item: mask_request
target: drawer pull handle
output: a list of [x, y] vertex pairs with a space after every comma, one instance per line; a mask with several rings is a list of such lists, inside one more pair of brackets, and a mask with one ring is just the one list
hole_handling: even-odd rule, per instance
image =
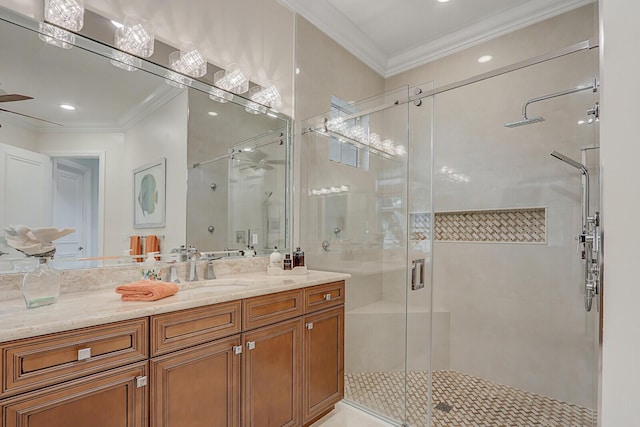
[[306, 324], [306, 328], [309, 330], [312, 330], [314, 326], [313, 322], [308, 323]]
[[332, 297], [330, 293], [328, 293], [324, 295], [324, 299], [325, 301], [329, 301], [333, 298]]
[[242, 346], [233, 346], [233, 350], [235, 355], [238, 355], [242, 353]]
[[91, 357], [91, 348], [86, 348], [82, 349], [79, 349], [77, 353], [77, 359], [78, 361], [90, 359]]
[[248, 350], [252, 350], [255, 349], [255, 345], [256, 345], [254, 341], [249, 341], [248, 343], [247, 341], [247, 346]]
[[147, 385], [147, 377], [145, 376], [140, 376], [136, 377], [136, 387], [139, 388], [143, 387]]

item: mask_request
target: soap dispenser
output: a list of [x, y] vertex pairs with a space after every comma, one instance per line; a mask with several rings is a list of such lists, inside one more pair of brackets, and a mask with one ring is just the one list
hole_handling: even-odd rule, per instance
[[293, 252], [293, 267], [301, 267], [305, 265], [304, 254], [300, 247], [297, 247], [295, 252]]
[[270, 266], [273, 267], [277, 267], [282, 268], [283, 257], [281, 253], [278, 251], [277, 246], [276, 246], [270, 256]]
[[155, 257], [159, 252], [148, 252], [147, 257], [143, 263], [143, 268], [141, 274], [143, 279], [154, 280], [157, 278], [157, 263]]

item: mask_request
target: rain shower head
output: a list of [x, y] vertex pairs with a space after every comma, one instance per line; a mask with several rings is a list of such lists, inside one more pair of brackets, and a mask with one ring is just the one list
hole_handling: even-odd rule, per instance
[[582, 164], [556, 151], [553, 151], [550, 155], [570, 165], [579, 170], [580, 170], [581, 173], [586, 175], [588, 172], [586, 167]]
[[546, 120], [542, 117], [538, 117], [528, 118], [525, 115], [521, 120], [504, 124], [504, 126], [508, 128], [512, 128], [527, 125], [542, 122]]
[[539, 117], [527, 118], [527, 108], [530, 104], [578, 92], [591, 89], [596, 93], [598, 86], [597, 79], [593, 83], [579, 86], [575, 88], [530, 99], [525, 102], [522, 107], [522, 119], [519, 121], [504, 124], [504, 126], [508, 128], [512, 128], [535, 123], [543, 122], [546, 119]]

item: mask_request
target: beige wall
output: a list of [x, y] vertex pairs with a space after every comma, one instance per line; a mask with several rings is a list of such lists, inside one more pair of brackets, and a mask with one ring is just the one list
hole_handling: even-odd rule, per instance
[[[134, 229], [132, 221], [133, 209], [133, 193], [132, 177], [126, 172], [117, 204], [127, 220], [121, 224], [123, 230], [128, 230], [128, 234], [151, 234], [164, 235], [164, 240], [161, 240], [161, 251], [167, 252], [184, 244], [186, 240], [187, 142], [188, 96], [186, 89], [126, 132], [123, 162], [123, 171], [129, 171], [164, 157], [166, 158], [166, 228]], [[125, 240], [124, 249], [128, 248], [128, 240]]]
[[[223, 1], [192, 0], [188, 2], [143, 0], [130, 1], [126, 0], [87, 0], [85, 4], [87, 8], [95, 11], [111, 19], [122, 21], [125, 14], [133, 14], [143, 17], [154, 24], [157, 38], [177, 48], [188, 42], [197, 42], [205, 48], [210, 62], [223, 68], [234, 62], [245, 64], [249, 71], [251, 80], [259, 84], [264, 84], [268, 81], [274, 81], [283, 96], [282, 112], [291, 115], [293, 107], [293, 52], [294, 28], [293, 13], [275, 0], [245, 0]], [[0, 5], [32, 17], [42, 19], [43, 0], [0, 0]]]
[[630, 426], [638, 424], [638, 412], [634, 403], [640, 399], [638, 384], [640, 377], [640, 342], [637, 331], [640, 319], [637, 303], [640, 299], [640, 289], [638, 285], [637, 220], [640, 209], [640, 193], [635, 189], [637, 180], [635, 175], [640, 154], [640, 146], [637, 142], [637, 119], [640, 113], [640, 108], [635, 95], [640, 59], [633, 45], [640, 35], [637, 19], [640, 14], [640, 3], [621, 0], [601, 0], [602, 34], [604, 41], [601, 71], [603, 79], [601, 137], [603, 144], [602, 154], [605, 254], [605, 281], [604, 300], [602, 378], [602, 402], [601, 425], [605, 427]]

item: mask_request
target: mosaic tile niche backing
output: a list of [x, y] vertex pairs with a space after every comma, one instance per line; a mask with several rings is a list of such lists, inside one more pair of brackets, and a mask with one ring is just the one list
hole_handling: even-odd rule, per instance
[[527, 208], [525, 209], [513, 209], [472, 211], [438, 212], [435, 215], [434, 241], [440, 241], [525, 243], [540, 244], [546, 243], [546, 208]]

